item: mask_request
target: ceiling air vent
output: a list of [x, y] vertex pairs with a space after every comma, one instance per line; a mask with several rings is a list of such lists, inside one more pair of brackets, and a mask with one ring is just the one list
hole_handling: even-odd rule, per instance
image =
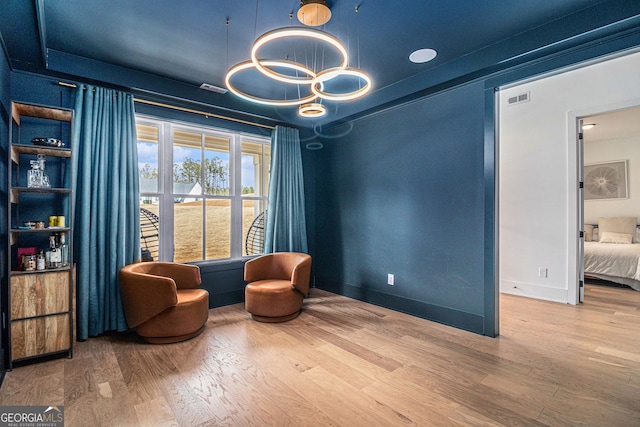
[[510, 105], [514, 105], [519, 104], [525, 102], [529, 102], [530, 100], [530, 92], [526, 92], [524, 93], [510, 97], [507, 100], [507, 104]]
[[202, 83], [200, 87], [202, 89], [210, 91], [221, 94], [224, 94], [228, 92], [228, 90], [224, 88], [213, 85], [206, 83]]

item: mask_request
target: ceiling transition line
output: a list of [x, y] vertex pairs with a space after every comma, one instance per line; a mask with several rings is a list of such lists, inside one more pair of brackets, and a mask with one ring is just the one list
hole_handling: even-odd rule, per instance
[[[275, 126], [268, 125], [221, 115], [214, 113], [182, 107], [172, 105], [138, 98], [134, 97], [134, 101], [140, 103], [185, 112], [202, 115], [208, 118], [216, 118], [224, 120], [231, 121], [243, 124], [275, 130]], [[58, 84], [61, 86], [76, 88], [78, 85], [59, 81]]]

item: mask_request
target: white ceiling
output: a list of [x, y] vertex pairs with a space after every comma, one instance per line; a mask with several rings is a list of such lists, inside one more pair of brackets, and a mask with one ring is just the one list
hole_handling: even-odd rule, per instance
[[592, 116], [584, 118], [584, 123], [593, 123], [597, 125], [594, 128], [584, 131], [584, 137], [585, 143], [634, 138], [638, 138], [638, 143], [640, 143], [640, 106], [636, 107], [604, 114]]

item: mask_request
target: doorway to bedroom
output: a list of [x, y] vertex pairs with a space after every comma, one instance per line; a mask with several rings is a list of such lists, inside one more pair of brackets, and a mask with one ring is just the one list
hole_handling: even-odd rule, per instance
[[[498, 210], [499, 284], [500, 292], [572, 304], [579, 303], [579, 281], [582, 264], [580, 231], [583, 225], [579, 218], [580, 197], [579, 186], [579, 173], [584, 163], [579, 161], [578, 134], [578, 119], [602, 115], [607, 112], [623, 110], [640, 105], [640, 82], [637, 78], [637, 71], [640, 67], [640, 52], [623, 54], [542, 78], [499, 88], [498, 158], [499, 205]], [[640, 198], [640, 189], [629, 186], [630, 195], [636, 190]], [[640, 209], [636, 203], [636, 216], [640, 216]]]
[[584, 270], [585, 282], [598, 285], [630, 287], [640, 292], [640, 273], [638, 269], [640, 254], [640, 230], [637, 225], [640, 214], [640, 188], [636, 184], [640, 175], [640, 106], [583, 118], [583, 133], [584, 201], [583, 205], [584, 233]]

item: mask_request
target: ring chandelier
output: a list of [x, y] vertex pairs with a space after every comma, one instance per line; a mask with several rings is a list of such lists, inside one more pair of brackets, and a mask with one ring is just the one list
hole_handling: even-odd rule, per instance
[[[369, 76], [363, 71], [357, 68], [348, 67], [348, 54], [346, 49], [339, 39], [330, 34], [320, 30], [306, 27], [285, 27], [270, 31], [260, 36], [254, 43], [251, 50], [251, 60], [240, 63], [230, 68], [225, 77], [225, 83], [228, 90], [237, 96], [248, 101], [264, 105], [279, 106], [299, 106], [298, 112], [301, 117], [320, 117], [326, 114], [326, 107], [322, 104], [314, 101], [320, 100], [335, 101], [339, 102], [352, 100], [363, 96], [371, 90], [372, 82]], [[342, 60], [340, 64], [317, 72], [310, 68], [297, 62], [289, 60], [261, 59], [258, 54], [261, 48], [270, 42], [281, 39], [295, 37], [309, 39], [325, 43], [336, 50], [340, 55]], [[273, 99], [254, 96], [240, 90], [232, 84], [231, 77], [247, 69], [256, 69], [265, 76], [279, 82], [295, 85], [309, 85], [311, 94], [293, 99]], [[365, 84], [352, 92], [338, 93], [325, 92], [325, 83], [340, 77], [348, 77], [357, 79]], [[296, 72], [296, 76], [280, 73], [274, 70], [280, 68]]]

